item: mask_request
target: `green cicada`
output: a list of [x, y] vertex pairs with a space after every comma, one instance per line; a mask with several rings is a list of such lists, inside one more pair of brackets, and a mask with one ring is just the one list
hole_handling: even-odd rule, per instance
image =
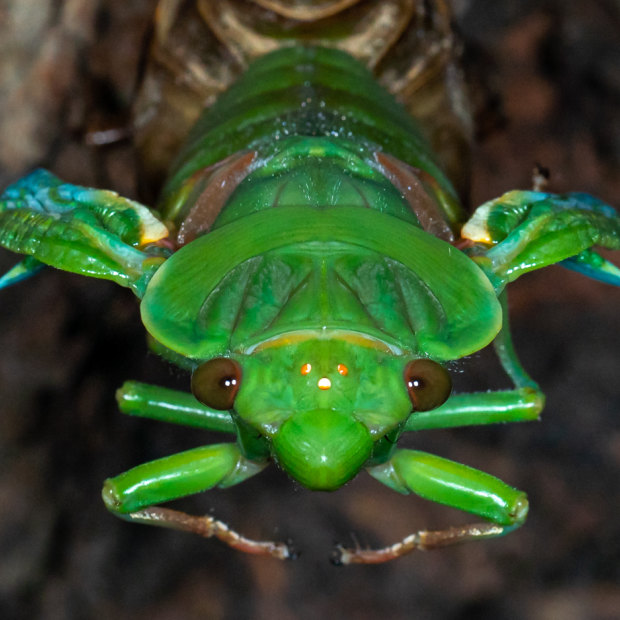
[[[593, 278], [620, 286], [620, 270], [593, 251], [592, 246], [620, 249], [620, 220], [613, 208], [588, 195], [515, 190], [481, 206], [468, 218], [456, 192], [467, 186], [463, 151], [470, 133], [445, 5], [438, 1], [430, 20], [423, 10], [430, 3], [257, 0], [254, 4], [229, 2], [161, 2], [151, 63], [138, 104], [137, 123], [147, 174], [156, 179], [178, 145], [156, 211], [110, 192], [71, 185], [40, 169], [7, 188], [0, 201], [0, 244], [27, 257], [0, 280], [6, 286], [47, 265], [113, 281], [131, 289], [141, 301], [141, 317], [156, 352], [191, 373], [191, 394], [128, 381], [117, 393], [122, 412], [232, 434], [237, 440], [198, 448], [141, 465], [105, 482], [102, 497], [108, 509], [124, 519], [215, 536], [237, 549], [286, 559], [293, 553], [287, 544], [249, 540], [213, 517], [192, 516], [158, 505], [183, 496], [243, 482], [274, 461], [291, 477], [311, 490], [337, 490], [364, 469], [385, 485], [472, 513], [484, 521], [438, 531], [419, 531], [390, 546], [374, 550], [337, 548], [337, 563], [381, 563], [411, 551], [506, 534], [523, 524], [529, 507], [524, 493], [485, 473], [428, 453], [397, 447], [400, 436], [411, 431], [537, 419], [545, 397], [517, 360], [510, 338], [505, 288], [522, 274], [560, 262]], [[515, 388], [505, 391], [453, 394], [447, 364], [492, 344]], [[187, 63], [186, 82], [171, 78], [178, 63]], [[177, 46], [178, 32], [196, 38], [196, 45]], [[183, 145], [176, 143], [186, 127]]]

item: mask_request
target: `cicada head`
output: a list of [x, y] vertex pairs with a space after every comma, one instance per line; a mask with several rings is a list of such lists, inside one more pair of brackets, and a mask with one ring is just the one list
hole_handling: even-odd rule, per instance
[[405, 358], [390, 351], [382, 344], [354, 334], [339, 334], [335, 337], [319, 338], [312, 334], [292, 333], [267, 343], [239, 361], [242, 377], [234, 405], [234, 415], [269, 439], [273, 457], [288, 474], [305, 486], [314, 490], [335, 490], [357, 474], [372, 456], [376, 443], [402, 425], [413, 409], [403, 374], [407, 363]]

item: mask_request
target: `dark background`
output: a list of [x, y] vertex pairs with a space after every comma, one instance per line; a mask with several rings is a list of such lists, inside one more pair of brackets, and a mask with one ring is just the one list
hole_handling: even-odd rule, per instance
[[[113, 392], [127, 377], [185, 387], [188, 379], [147, 353], [135, 298], [113, 285], [51, 270], [0, 294], [0, 618], [276, 618], [510, 618], [547, 619], [616, 618], [620, 616], [620, 410], [619, 291], [556, 267], [524, 277], [512, 287], [515, 340], [524, 363], [549, 396], [541, 423], [420, 433], [408, 443], [485, 470], [528, 492], [532, 507], [527, 525], [504, 539], [409, 556], [384, 566], [335, 569], [326, 560], [333, 541], [386, 544], [416, 529], [466, 522], [467, 516], [416, 498], [397, 495], [364, 475], [333, 495], [303, 491], [274, 468], [233, 489], [208, 493], [180, 504], [190, 512], [213, 511], [248, 536], [293, 538], [304, 553], [295, 564], [243, 556], [213, 541], [122, 522], [106, 512], [98, 496], [103, 479], [150, 459], [217, 439], [195, 431], [122, 416], [116, 410]], [[455, 5], [478, 109], [480, 140], [474, 154], [473, 201], [474, 205], [512, 188], [528, 188], [534, 161], [550, 167], [553, 191], [585, 190], [617, 205], [620, 183], [620, 3], [610, 0], [562, 2], [459, 0]], [[85, 144], [84, 134], [99, 127], [122, 127], [132, 98], [141, 49], [155, 1], [5, 0], [0, 3], [0, 175], [3, 186], [38, 164], [77, 184], [104, 186], [135, 198], [137, 185], [132, 147], [128, 142], [97, 149]], [[503, 386], [492, 359], [483, 354], [465, 363], [473, 388]], [[16, 258], [2, 251], [0, 267], [8, 270]]]

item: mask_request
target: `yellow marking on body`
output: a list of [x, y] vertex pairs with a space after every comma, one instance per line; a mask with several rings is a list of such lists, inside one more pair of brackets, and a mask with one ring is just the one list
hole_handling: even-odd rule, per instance
[[157, 229], [144, 230], [140, 238], [140, 245], [144, 245], [156, 242], [161, 240], [167, 237], [169, 233], [167, 228], [163, 227], [166, 230], [162, 231], [161, 228]]
[[[127, 199], [125, 201], [125, 207], [135, 212], [139, 216], [140, 232], [140, 246], [149, 243], [161, 240], [169, 235], [169, 229], [152, 213], [150, 209], [140, 203]], [[106, 192], [108, 193], [118, 200], [118, 195], [114, 192]]]
[[331, 330], [323, 329], [309, 329], [290, 332], [275, 336], [246, 348], [242, 352], [248, 355], [270, 348], [276, 348], [284, 346], [299, 344], [311, 340], [340, 340], [349, 343], [395, 355], [399, 355], [403, 354], [403, 350], [399, 347], [387, 343], [377, 338], [362, 333], [336, 329]]
[[486, 203], [477, 208], [470, 220], [461, 228], [461, 236], [466, 239], [476, 242], [492, 245], [494, 242], [490, 234], [487, 224], [492, 205], [490, 203]]
[[169, 230], [162, 222], [158, 220], [144, 207], [143, 208], [147, 213], [146, 218], [143, 211], [140, 212], [142, 228], [141, 232], [140, 241], [141, 245], [158, 241], [169, 236]]
[[311, 156], [321, 157], [325, 156], [326, 152], [326, 150], [325, 146], [321, 145], [313, 144], [308, 150], [308, 155]]
[[481, 227], [473, 226], [464, 226], [461, 232], [461, 236], [466, 239], [476, 242], [483, 243], [491, 245], [493, 242], [486, 227], [486, 226]]

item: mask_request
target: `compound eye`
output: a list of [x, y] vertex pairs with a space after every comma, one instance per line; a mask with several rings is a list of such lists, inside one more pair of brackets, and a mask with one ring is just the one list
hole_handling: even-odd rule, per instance
[[191, 391], [197, 400], [208, 407], [218, 410], [228, 410], [233, 408], [235, 398], [240, 386], [241, 376], [241, 368], [237, 362], [228, 358], [214, 358], [204, 363], [194, 370], [191, 380]]
[[446, 401], [450, 394], [452, 386], [450, 374], [439, 364], [429, 359], [418, 359], [408, 363], [404, 373], [405, 383], [415, 411], [427, 411], [438, 407]]

